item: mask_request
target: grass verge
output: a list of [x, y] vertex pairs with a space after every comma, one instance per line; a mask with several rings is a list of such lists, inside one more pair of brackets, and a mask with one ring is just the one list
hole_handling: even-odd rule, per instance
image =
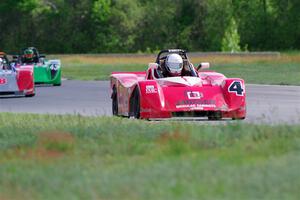
[[[196, 65], [201, 62], [208, 61], [212, 65], [211, 69], [224, 74], [228, 77], [236, 77], [243, 78], [247, 83], [266, 84], [291, 85], [300, 85], [300, 68], [299, 64], [300, 60], [300, 53], [288, 54], [283, 54], [279, 57], [272, 57], [252, 56], [248, 57], [230, 56], [221, 55], [217, 56], [198, 56], [191, 57], [191, 61]], [[64, 56], [56, 55], [62, 60], [63, 66], [63, 76], [69, 79], [90, 80], [108, 80], [112, 71], [145, 71], [149, 62], [153, 62], [155, 60], [154, 56], [121, 57], [104, 56], [74, 55]]]
[[276, 126], [260, 125], [250, 125], [239, 123], [212, 126], [181, 122], [152, 122], [104, 117], [96, 118], [77, 116], [59, 116], [24, 114], [14, 114], [0, 113], [0, 199], [299, 199], [300, 176], [299, 172], [300, 162], [300, 125], [280, 125]]

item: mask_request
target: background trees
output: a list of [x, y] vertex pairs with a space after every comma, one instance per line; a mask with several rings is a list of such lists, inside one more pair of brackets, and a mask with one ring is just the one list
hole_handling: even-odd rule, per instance
[[[158, 50], [164, 48], [183, 48], [193, 51], [217, 51], [224, 50], [231, 51], [232, 49], [223, 47], [229, 44], [229, 39], [239, 38], [238, 44], [241, 49], [255, 50], [291, 50], [300, 48], [300, 0], [294, 0], [163, 0], [49, 0], [12, 0], [0, 2], [0, 49], [12, 53], [25, 46], [35, 46], [47, 53], [92, 53], [115, 52], [146, 52]], [[230, 33], [234, 33], [233, 37]]]

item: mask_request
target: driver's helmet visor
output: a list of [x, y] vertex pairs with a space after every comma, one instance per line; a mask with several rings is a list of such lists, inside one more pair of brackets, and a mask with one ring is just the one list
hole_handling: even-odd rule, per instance
[[33, 53], [26, 54], [25, 52], [25, 57], [28, 58], [33, 58]]
[[25, 58], [33, 58], [34, 54], [32, 50], [30, 49], [28, 49], [24, 51], [24, 54]]
[[183, 63], [173, 62], [168, 62], [168, 66], [170, 70], [172, 70], [177, 71], [182, 69], [183, 65]]

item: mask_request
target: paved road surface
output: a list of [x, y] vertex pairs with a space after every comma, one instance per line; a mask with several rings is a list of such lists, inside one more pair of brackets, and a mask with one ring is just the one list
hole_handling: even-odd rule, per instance
[[[32, 98], [0, 98], [0, 112], [24, 112], [37, 113], [60, 114], [80, 114], [90, 116], [111, 115], [111, 105], [109, 83], [108, 81], [78, 81], [69, 80], [63, 81], [63, 85], [60, 87], [41, 86], [36, 88], [37, 92], [36, 96]], [[246, 85], [247, 95], [247, 118], [244, 122], [265, 123], [269, 123], [274, 124], [283, 122], [284, 123], [300, 123], [300, 87], [294, 86], [278, 86], [256, 85]]]

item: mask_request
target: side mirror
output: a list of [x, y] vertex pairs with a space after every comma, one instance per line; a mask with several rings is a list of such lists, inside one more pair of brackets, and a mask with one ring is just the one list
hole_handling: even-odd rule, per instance
[[19, 56], [17, 55], [12, 55], [13, 60], [14, 59], [18, 59]]
[[201, 69], [209, 69], [210, 67], [210, 63], [206, 62], [202, 62], [204, 63], [200, 63], [197, 68], [197, 72], [198, 71]]
[[156, 63], [149, 63], [148, 68], [153, 68], [157, 69], [158, 68], [158, 64]]

